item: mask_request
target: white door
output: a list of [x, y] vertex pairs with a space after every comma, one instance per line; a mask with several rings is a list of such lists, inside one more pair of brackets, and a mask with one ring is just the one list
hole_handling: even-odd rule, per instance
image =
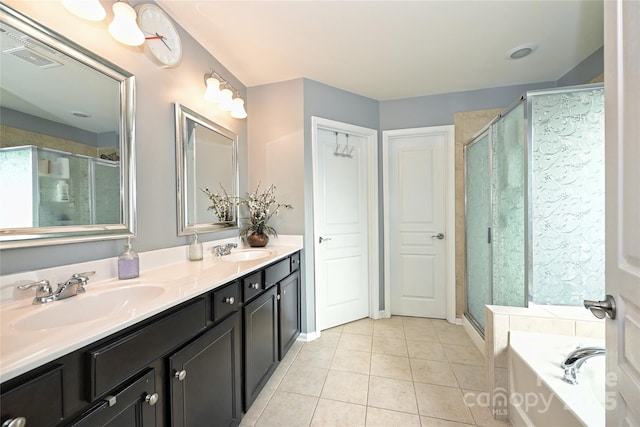
[[451, 127], [439, 127], [384, 132], [384, 143], [386, 168], [385, 185], [385, 226], [386, 254], [390, 295], [390, 314], [438, 318], [447, 318], [447, 241], [449, 237], [446, 228], [447, 145], [452, 137]]
[[317, 330], [321, 330], [369, 316], [371, 303], [370, 290], [373, 283], [377, 283], [377, 264], [371, 260], [377, 259], [377, 231], [377, 222], [370, 216], [376, 212], [375, 197], [371, 200], [375, 186], [376, 171], [371, 169], [370, 160], [376, 149], [376, 131], [337, 123], [328, 123], [331, 127], [319, 125], [314, 130], [314, 215]]
[[605, 209], [606, 225], [606, 293], [614, 298], [617, 309], [615, 320], [606, 320], [607, 374], [607, 426], [640, 426], [640, 167], [640, 87], [640, 1], [604, 1], [605, 23], [605, 136], [606, 205]]

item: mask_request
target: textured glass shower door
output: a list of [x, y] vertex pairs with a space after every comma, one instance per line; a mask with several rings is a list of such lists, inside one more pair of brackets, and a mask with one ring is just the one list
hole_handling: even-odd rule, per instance
[[529, 290], [529, 300], [534, 304], [581, 305], [584, 299], [599, 300], [604, 294], [605, 285], [604, 236], [604, 87], [582, 87], [577, 88], [528, 94], [532, 142], [531, 165], [531, 267], [532, 275]]
[[490, 268], [490, 246], [488, 242], [488, 231], [490, 224], [490, 155], [489, 133], [487, 132], [465, 148], [466, 167], [465, 172], [466, 204], [466, 270], [467, 292], [467, 313], [471, 316], [473, 321], [484, 330], [484, 306], [491, 303]]
[[492, 267], [492, 304], [496, 305], [522, 307], [526, 306], [526, 282], [525, 235], [527, 230], [525, 213], [526, 195], [525, 188], [526, 146], [524, 112], [525, 102], [521, 102], [504, 115], [491, 127], [492, 133], [491, 149], [492, 153]]

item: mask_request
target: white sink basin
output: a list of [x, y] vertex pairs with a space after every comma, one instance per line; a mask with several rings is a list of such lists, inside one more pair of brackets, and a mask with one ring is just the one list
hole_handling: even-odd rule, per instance
[[234, 262], [249, 261], [262, 259], [273, 255], [273, 251], [265, 249], [249, 249], [243, 250], [234, 251], [227, 255], [222, 256], [222, 261]]
[[117, 311], [133, 309], [137, 305], [148, 301], [161, 295], [166, 290], [162, 287], [151, 285], [134, 285], [97, 292], [92, 294], [91, 289], [87, 286], [87, 293], [61, 300], [52, 302], [39, 306], [33, 306], [33, 311], [26, 315], [22, 316], [11, 323], [12, 328], [19, 330], [33, 331], [57, 328], [74, 324], [98, 320], [108, 316]]

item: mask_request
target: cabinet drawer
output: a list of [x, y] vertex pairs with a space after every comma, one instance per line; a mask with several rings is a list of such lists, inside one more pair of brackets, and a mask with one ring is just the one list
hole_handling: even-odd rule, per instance
[[261, 293], [264, 288], [264, 283], [262, 279], [262, 271], [259, 271], [251, 275], [242, 279], [243, 302], [247, 301]]
[[138, 372], [155, 360], [195, 335], [206, 327], [206, 304], [204, 298], [199, 298], [189, 305], [136, 331], [130, 333], [107, 344], [88, 352], [90, 370], [89, 383], [89, 401], [93, 401]]
[[63, 365], [57, 365], [50, 370], [7, 392], [3, 392], [1, 396], [1, 413], [0, 420], [1, 426], [9, 420], [24, 417], [26, 421], [26, 425], [30, 427], [51, 426], [58, 424], [63, 417]]
[[289, 258], [286, 258], [270, 266], [265, 269], [265, 289], [267, 289], [286, 277], [290, 274], [290, 263], [291, 263]]
[[155, 382], [155, 373], [154, 369], [148, 369], [142, 376], [106, 398], [86, 412], [81, 415], [79, 419], [72, 422], [69, 426], [76, 427], [108, 426], [132, 426], [149, 427], [156, 426], [156, 408], [161, 405], [156, 406], [160, 399]]
[[296, 252], [298, 253], [292, 254], [290, 259], [291, 261], [291, 272], [296, 271], [300, 269], [300, 252]]
[[240, 294], [238, 285], [238, 281], [224, 287], [213, 292], [213, 321], [217, 322], [238, 309], [240, 301]]

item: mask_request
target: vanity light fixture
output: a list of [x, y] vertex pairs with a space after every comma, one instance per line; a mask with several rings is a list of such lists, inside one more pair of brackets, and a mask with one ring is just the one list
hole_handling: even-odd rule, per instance
[[220, 102], [221, 93], [220, 92], [220, 80], [216, 78], [213, 74], [205, 74], [205, 81], [206, 89], [204, 97], [208, 102], [216, 103]]
[[137, 15], [133, 8], [127, 3], [122, 1], [117, 1], [113, 6], [114, 18], [108, 28], [112, 37], [119, 42], [131, 46], [141, 46], [145, 41], [145, 36], [138, 26], [136, 22]]
[[204, 97], [207, 101], [218, 104], [218, 108], [223, 111], [228, 111], [232, 117], [239, 119], [243, 119], [247, 117], [247, 113], [244, 107], [244, 101], [239, 95], [238, 90], [233, 87], [230, 83], [222, 78], [219, 74], [214, 71], [204, 74], [205, 89]]
[[230, 114], [233, 117], [239, 119], [243, 119], [247, 117], [247, 113], [244, 107], [244, 101], [236, 92], [236, 96], [237, 97], [233, 98], [232, 104], [233, 102], [232, 108]]
[[223, 87], [220, 92], [220, 100], [218, 106], [219, 109], [223, 111], [231, 111], [233, 106], [233, 93], [231, 89], [229, 84], [225, 82], [221, 87]]
[[104, 8], [100, 3], [99, 0], [61, 0], [62, 5], [71, 13], [83, 19], [97, 22], [103, 20], [106, 16], [106, 12]]

